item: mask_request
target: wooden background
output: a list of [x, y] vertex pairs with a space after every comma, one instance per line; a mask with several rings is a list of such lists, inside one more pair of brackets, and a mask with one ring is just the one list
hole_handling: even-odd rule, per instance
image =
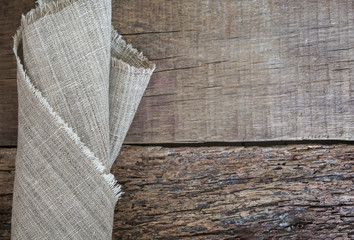
[[[271, 147], [181, 147], [175, 148], [163, 147], [125, 146], [113, 167], [113, 173], [118, 177], [125, 193], [116, 206], [113, 239], [281, 239], [285, 240], [310, 239], [354, 239], [354, 203], [353, 172], [354, 150], [352, 146], [344, 145], [290, 145]], [[9, 240], [10, 232], [12, 189], [14, 173], [14, 161], [16, 149], [0, 149], [0, 217], [0, 238]]]
[[[125, 39], [146, 54], [157, 66], [128, 135], [126, 143], [208, 142], [213, 141], [231, 142], [273, 140], [331, 139], [354, 140], [354, 74], [353, 70], [354, 56], [354, 0], [308, 0], [304, 1], [288, 0], [217, 0], [213, 1], [201, 0], [118, 0], [113, 2], [112, 22]], [[12, 51], [12, 36], [19, 25], [20, 15], [35, 5], [33, 0], [2, 0], [1, 17], [0, 84], [1, 88], [0, 103], [0, 145], [16, 146], [17, 110], [15, 60]]]
[[[147, 55], [157, 66], [126, 139], [126, 144], [145, 144], [145, 146], [125, 146], [113, 169], [126, 193], [116, 207], [114, 239], [354, 239], [354, 165], [354, 142], [338, 144], [337, 140], [354, 140], [354, 0], [113, 0], [112, 23], [125, 39]], [[15, 59], [12, 50], [12, 38], [20, 22], [20, 16], [34, 7], [34, 0], [0, 0], [0, 239], [9, 239], [11, 214], [12, 188], [17, 137], [17, 99]], [[330, 146], [323, 142], [277, 146], [231, 146], [245, 142], [263, 142], [267, 145], [301, 139], [334, 140]], [[205, 142], [204, 147], [189, 144]], [[224, 142], [222, 147], [209, 142]]]

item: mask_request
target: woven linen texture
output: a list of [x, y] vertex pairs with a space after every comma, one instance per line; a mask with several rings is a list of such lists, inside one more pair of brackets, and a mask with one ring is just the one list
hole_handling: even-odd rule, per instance
[[122, 193], [121, 187], [110, 170], [119, 153], [120, 149], [155, 66], [145, 57], [130, 45], [126, 43], [111, 25], [111, 0], [76, 0], [54, 1], [37, 1], [37, 6], [21, 18], [21, 24], [14, 38], [14, 50], [17, 62], [17, 77], [19, 109], [18, 116], [18, 145], [14, 189], [11, 239], [111, 239], [112, 235], [114, 208]]

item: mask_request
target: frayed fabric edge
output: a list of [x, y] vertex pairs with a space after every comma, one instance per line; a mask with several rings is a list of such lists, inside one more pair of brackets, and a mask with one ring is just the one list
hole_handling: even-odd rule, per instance
[[[145, 56], [130, 44], [126, 43], [126, 42], [119, 33], [118, 33], [111, 24], [111, 44], [118, 46], [125, 50], [129, 51], [138, 61], [139, 66], [135, 66], [127, 62], [120, 58], [111, 55], [112, 65], [114, 67], [122, 67], [126, 69], [131, 72], [134, 72], [138, 74], [151, 75], [157, 66], [153, 63]], [[22, 15], [21, 22], [21, 26], [24, 27], [29, 25], [48, 15], [54, 14], [59, 12], [65, 8], [80, 0], [68, 0], [50, 1], [36, 0], [36, 7], [34, 8], [24, 15]]]
[[129, 56], [134, 56], [138, 61], [139, 66], [135, 66], [125, 61], [119, 57], [117, 56], [111, 56], [113, 67], [118, 66], [124, 64], [126, 64], [128, 69], [132, 71], [141, 73], [142, 74], [152, 74], [156, 67], [156, 65], [152, 62], [141, 52], [140, 52], [130, 44], [126, 43], [125, 39], [124, 41], [122, 34], [121, 36], [111, 25], [111, 43], [113, 46], [113, 48], [117, 46], [121, 48], [130, 52]]
[[27, 13], [24, 16], [22, 13], [21, 24], [23, 26], [27, 26], [48, 15], [54, 14], [73, 4], [80, 0], [64, 0], [56, 1], [44, 2], [40, 0], [36, 1], [36, 7], [32, 9]]
[[110, 63], [113, 68], [119, 68], [123, 70], [132, 74], [143, 75], [147, 76], [151, 76], [154, 70], [155, 70], [155, 66], [152, 68], [144, 68], [142, 67], [138, 68], [131, 65], [121, 59], [119, 59], [115, 57], [111, 57], [111, 63]]
[[14, 41], [13, 51], [15, 55], [18, 67], [25, 80], [26, 84], [36, 97], [43, 106], [48, 110], [50, 114], [56, 121], [64, 130], [67, 134], [80, 149], [83, 154], [90, 160], [94, 167], [103, 178], [108, 185], [112, 191], [115, 200], [118, 201], [123, 194], [125, 193], [121, 191], [121, 185], [117, 183], [117, 181], [112, 173], [105, 173], [106, 168], [103, 164], [87, 146], [83, 143], [78, 135], [73, 130], [60, 116], [51, 106], [48, 102], [46, 98], [42, 95], [41, 91], [36, 88], [31, 81], [25, 70], [17, 53], [19, 44], [22, 40], [22, 31], [23, 26], [20, 26], [13, 37]]

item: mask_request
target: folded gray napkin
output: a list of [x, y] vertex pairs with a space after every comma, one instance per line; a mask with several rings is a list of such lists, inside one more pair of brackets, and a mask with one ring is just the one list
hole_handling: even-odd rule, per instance
[[37, 7], [22, 17], [20, 28], [14, 37], [14, 50], [17, 61], [17, 78], [19, 107], [18, 118], [18, 145], [14, 189], [12, 221], [12, 239], [111, 239], [112, 235], [114, 208], [122, 194], [121, 187], [110, 172], [153, 71], [156, 66], [130, 45], [126, 43], [111, 25], [111, 0], [79, 0], [49, 1], [37, 1]]

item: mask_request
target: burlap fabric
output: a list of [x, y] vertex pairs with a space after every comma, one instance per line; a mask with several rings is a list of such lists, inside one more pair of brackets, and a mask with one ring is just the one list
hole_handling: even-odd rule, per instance
[[111, 0], [79, 0], [49, 1], [37, 1], [37, 7], [22, 17], [20, 28], [14, 37], [14, 50], [17, 61], [17, 78], [19, 106], [18, 119], [18, 148], [16, 162], [12, 222], [12, 239], [112, 239], [112, 234], [114, 207], [122, 194], [121, 187], [110, 172], [111, 167], [118, 155], [121, 146], [155, 66], [140, 53], [127, 44], [111, 26]]

